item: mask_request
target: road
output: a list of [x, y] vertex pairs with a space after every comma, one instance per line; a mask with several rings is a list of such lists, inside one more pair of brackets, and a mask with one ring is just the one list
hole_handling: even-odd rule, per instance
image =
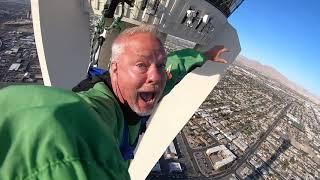
[[[292, 104], [290, 104], [283, 108], [278, 116], [274, 121], [269, 127], [266, 132], [262, 134], [261, 138], [252, 146], [248, 149], [246, 153], [226, 170], [226, 171], [218, 173], [212, 176], [210, 176], [210, 179], [220, 179], [225, 177], [235, 172], [242, 164], [246, 162], [250, 155], [254, 154], [255, 152], [261, 144], [265, 141], [267, 137], [271, 132], [278, 124], [283, 117], [284, 116], [285, 116], [287, 111], [291, 105]], [[183, 132], [182, 131], [181, 136], [183, 141], [186, 146], [186, 149], [189, 156], [196, 171], [201, 172], [194, 158], [193, 153], [195, 152], [204, 151], [200, 149], [193, 149], [189, 147], [187, 140]], [[263, 114], [267, 114], [270, 111], [276, 107], [272, 106], [266, 113]], [[204, 177], [206, 176], [201, 176], [203, 177], [198, 177], [198, 179]]]
[[271, 132], [278, 124], [283, 117], [284, 116], [285, 116], [287, 111], [291, 105], [292, 104], [288, 104], [281, 112], [279, 115], [269, 127], [266, 132], [262, 135], [259, 141], [257, 142], [252, 146], [250, 148], [238, 161], [237, 159], [237, 163], [233, 164], [228, 170], [219, 174], [217, 174], [211, 179], [220, 179], [231, 174], [231, 173], [235, 173], [235, 172], [242, 164], [246, 162], [250, 155], [252, 155], [257, 149], [266, 139], [267, 137]]

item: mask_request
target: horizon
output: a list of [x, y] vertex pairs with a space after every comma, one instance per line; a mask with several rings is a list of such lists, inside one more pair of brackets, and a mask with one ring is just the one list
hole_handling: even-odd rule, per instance
[[267, 65], [275, 69], [283, 75], [289, 80], [300, 86], [315, 96], [320, 97], [320, 83], [317, 82], [320, 71], [317, 67], [320, 67], [320, 62], [317, 62], [317, 58], [316, 54], [320, 51], [318, 44], [320, 40], [320, 24], [316, 24], [318, 17], [317, 8], [320, 4], [320, 2], [313, 0], [306, 2], [279, 2], [274, 0], [262, 2], [252, 1], [243, 1], [241, 6], [230, 16], [229, 20], [230, 24], [234, 26], [238, 33], [242, 50], [240, 54], [246, 57], [257, 61], [264, 65]]
[[[262, 66], [264, 66], [268, 68], [271, 68], [279, 73], [291, 83], [294, 83], [294, 85], [298, 86], [309, 93], [310, 94], [315, 98], [317, 98], [320, 102], [320, 96], [311, 92], [307, 89], [301, 85], [296, 83], [296, 82], [293, 81], [282, 73], [276, 68], [268, 64], [265, 64], [258, 60], [250, 58], [240, 53], [236, 59], [235, 61], [237, 61], [240, 56], [244, 57], [245, 59], [245, 61], [253, 61], [260, 64]], [[295, 90], [297, 93], [302, 94], [298, 91], [296, 91], [296, 89], [292, 89]], [[289, 87], [287, 87], [291, 89], [293, 88]], [[242, 63], [238, 61], [240, 64]], [[253, 68], [255, 67], [251, 67], [249, 68]], [[246, 66], [245, 63], [244, 66]], [[270, 78], [272, 78], [271, 76]]]

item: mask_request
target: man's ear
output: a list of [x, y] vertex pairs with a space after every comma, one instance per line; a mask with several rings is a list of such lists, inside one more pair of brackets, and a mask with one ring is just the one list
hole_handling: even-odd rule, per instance
[[110, 69], [110, 73], [113, 74], [117, 74], [117, 69], [118, 71], [117, 66], [117, 62], [113, 61], [112, 60], [110, 67], [111, 65]]

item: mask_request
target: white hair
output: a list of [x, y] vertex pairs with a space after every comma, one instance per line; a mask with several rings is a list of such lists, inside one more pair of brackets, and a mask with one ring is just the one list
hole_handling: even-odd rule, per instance
[[129, 28], [126, 29], [118, 35], [118, 36], [114, 41], [111, 48], [111, 57], [110, 62], [116, 61], [117, 60], [119, 55], [124, 51], [125, 47], [125, 43], [128, 38], [129, 37], [139, 33], [151, 33], [155, 35], [157, 37], [158, 32], [156, 26], [147, 24], [142, 24], [142, 25]]

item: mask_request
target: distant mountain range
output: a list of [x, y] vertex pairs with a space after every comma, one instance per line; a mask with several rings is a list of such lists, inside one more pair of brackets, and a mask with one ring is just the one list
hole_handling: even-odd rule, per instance
[[239, 55], [236, 60], [236, 63], [252, 68], [264, 75], [277, 81], [300, 94], [307, 97], [314, 102], [318, 104], [320, 104], [320, 97], [315, 95], [311, 93], [307, 90], [302, 87], [291, 81], [286, 77], [279, 72], [274, 68], [270, 66], [261, 64], [261, 63], [255, 60], [253, 60], [241, 55]]

